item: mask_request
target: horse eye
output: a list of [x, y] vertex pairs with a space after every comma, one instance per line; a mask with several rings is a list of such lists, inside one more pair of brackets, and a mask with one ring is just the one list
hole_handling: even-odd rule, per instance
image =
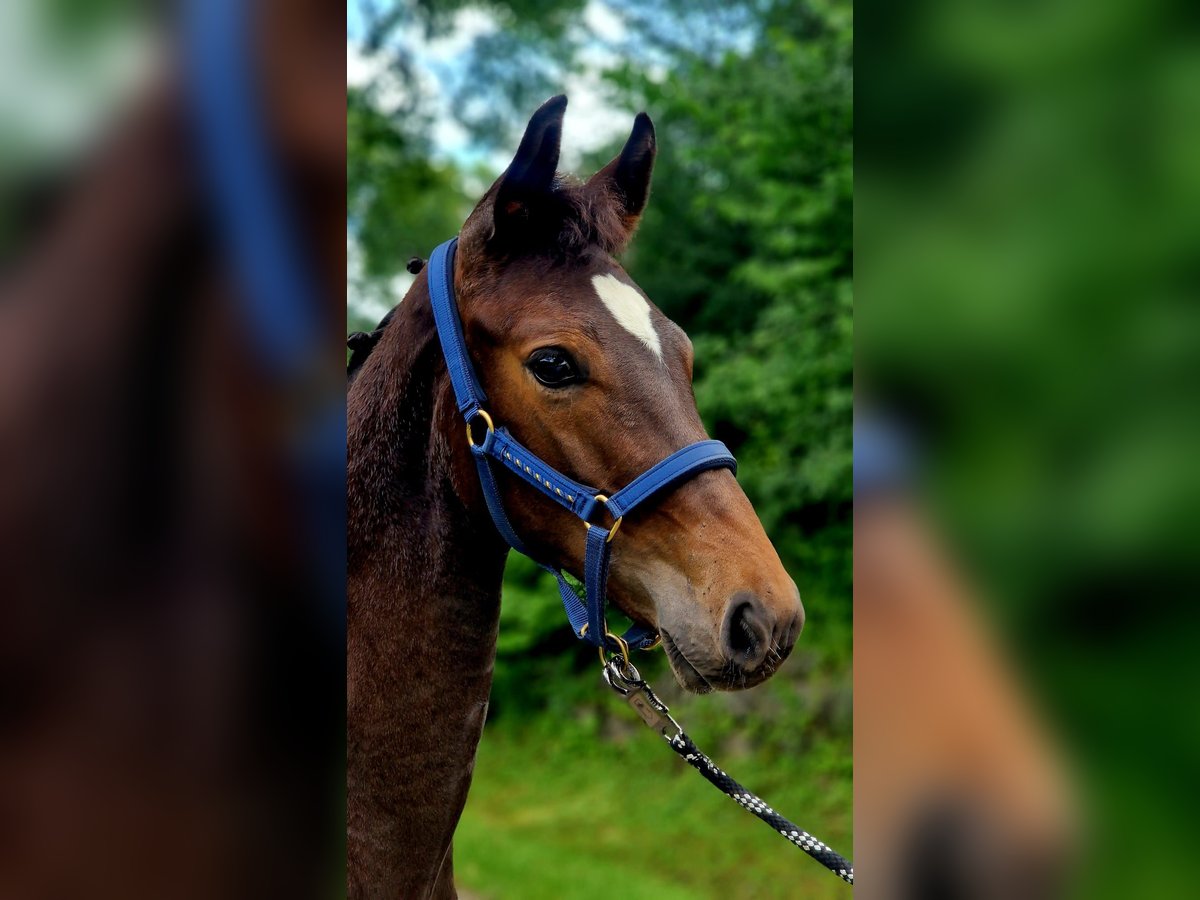
[[581, 380], [580, 372], [574, 360], [566, 351], [558, 348], [544, 348], [533, 352], [527, 365], [535, 378], [545, 386], [557, 388], [569, 385]]

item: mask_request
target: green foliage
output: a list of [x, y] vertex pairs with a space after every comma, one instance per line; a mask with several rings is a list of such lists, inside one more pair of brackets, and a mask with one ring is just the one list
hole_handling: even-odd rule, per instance
[[727, 443], [739, 458], [739, 478], [803, 595], [812, 626], [801, 648], [848, 667], [850, 658], [852, 462], [852, 44], [847, 7], [783, 2], [763, 13], [757, 45], [748, 53], [726, 52], [717, 65], [699, 54], [679, 61], [674, 76], [660, 81], [627, 65], [613, 78], [654, 113], [660, 148], [653, 196], [628, 263], [630, 272], [664, 310], [688, 330], [696, 346], [695, 394], [711, 434]]
[[676, 63], [677, 75], [660, 81], [628, 64], [612, 78], [639, 105], [653, 111], [659, 143], [653, 194], [629, 266], [654, 301], [689, 331], [726, 333], [749, 328], [764, 309], [799, 289], [827, 286], [849, 278], [852, 247], [851, 95], [849, 23], [838, 13], [819, 18], [806, 2], [775, 6], [774, 15], [782, 24], [764, 26], [759, 43], [747, 54], [729, 52], [716, 64], [698, 55]]
[[362, 247], [365, 276], [380, 279], [396, 274], [408, 258], [430, 249], [431, 235], [455, 234], [471, 205], [463, 190], [461, 173], [451, 165], [432, 160], [426, 141], [396, 118], [383, 113], [372, 101], [371, 92], [350, 88], [347, 99], [347, 209], [349, 224]]

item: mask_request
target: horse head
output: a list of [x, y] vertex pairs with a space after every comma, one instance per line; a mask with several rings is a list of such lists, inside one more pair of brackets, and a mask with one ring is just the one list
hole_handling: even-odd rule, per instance
[[[547, 463], [582, 483], [612, 493], [669, 454], [706, 436], [692, 391], [693, 347], [686, 334], [651, 302], [615, 258], [630, 241], [647, 201], [656, 149], [654, 126], [646, 113], [638, 115], [621, 154], [585, 182], [556, 173], [566, 97], [549, 99], [532, 117], [514, 159], [472, 212], [461, 231], [453, 273], [467, 345], [488, 396], [491, 415]], [[608, 596], [626, 615], [659, 631], [676, 677], [685, 688], [698, 692], [747, 688], [769, 678], [789, 653], [805, 621], [799, 594], [731, 471], [703, 471], [653, 504], [630, 515], [614, 541]], [[503, 471], [499, 485], [510, 520], [535, 557], [579, 575], [583, 567], [584, 541], [579, 520]], [[466, 434], [457, 449], [467, 458]], [[463, 479], [474, 483], [469, 465]]]

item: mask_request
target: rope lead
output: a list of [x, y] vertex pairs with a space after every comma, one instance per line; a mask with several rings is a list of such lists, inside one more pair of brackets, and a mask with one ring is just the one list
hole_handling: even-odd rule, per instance
[[853, 864], [812, 835], [777, 813], [767, 804], [715, 765], [709, 757], [699, 750], [671, 715], [669, 709], [654, 693], [635, 667], [624, 656], [611, 657], [604, 665], [603, 674], [606, 683], [625, 699], [649, 727], [659, 731], [674, 751], [711, 783], [749, 812], [769, 825], [791, 843], [802, 850], [850, 885], [854, 883]]
[[852, 885], [854, 881], [853, 865], [821, 841], [777, 813], [758, 796], [749, 791], [719, 768], [682, 731], [673, 736], [664, 736], [672, 748], [702, 775], [708, 781], [748, 811], [772, 827], [790, 842], [801, 849], [843, 880]]

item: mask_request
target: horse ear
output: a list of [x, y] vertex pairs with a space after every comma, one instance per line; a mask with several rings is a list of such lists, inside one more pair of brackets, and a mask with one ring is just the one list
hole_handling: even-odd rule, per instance
[[501, 231], [514, 222], [529, 220], [531, 207], [535, 207], [551, 193], [559, 158], [563, 119], [567, 103], [566, 95], [558, 95], [546, 101], [531, 117], [515, 157], [500, 178], [493, 211], [496, 231]]
[[604, 188], [618, 201], [620, 214], [627, 230], [631, 232], [635, 228], [648, 199], [650, 184], [656, 151], [656, 142], [654, 126], [650, 118], [644, 111], [636, 116], [631, 133], [621, 153], [589, 180], [588, 188]]

